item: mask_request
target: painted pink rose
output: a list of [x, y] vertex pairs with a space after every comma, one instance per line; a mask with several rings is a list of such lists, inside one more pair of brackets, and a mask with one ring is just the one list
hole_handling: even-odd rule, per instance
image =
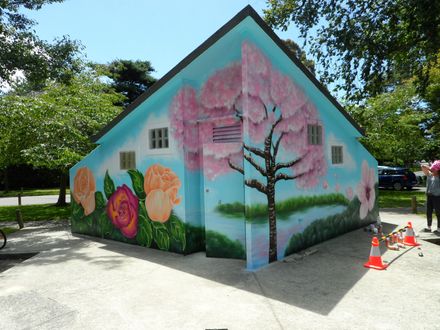
[[375, 202], [375, 186], [376, 178], [375, 174], [374, 169], [368, 167], [367, 161], [363, 161], [362, 166], [362, 175], [361, 180], [357, 187], [357, 193], [360, 203], [361, 203], [360, 208], [360, 218], [363, 219], [367, 216], [368, 212], [372, 210], [374, 206]]
[[125, 237], [129, 238], [133, 238], [137, 235], [138, 215], [138, 208], [139, 206], [138, 199], [125, 184], [121, 187], [118, 187], [114, 193], [110, 197], [107, 204], [107, 212], [108, 216], [111, 220], [114, 226], [118, 228]]
[[145, 174], [144, 183], [144, 188], [146, 195], [146, 199], [145, 204], [149, 218], [154, 221], [164, 223], [170, 218], [172, 208], [176, 205], [180, 203], [181, 198], [176, 196], [181, 185], [181, 181], [173, 171], [169, 168], [167, 168], [159, 164], [155, 164], [148, 168]]
[[83, 207], [84, 213], [86, 216], [92, 213], [95, 209], [95, 197], [96, 187], [95, 180], [93, 174], [90, 169], [86, 167], [81, 167], [83, 168], [78, 169], [74, 178], [74, 185], [72, 194], [75, 201]]

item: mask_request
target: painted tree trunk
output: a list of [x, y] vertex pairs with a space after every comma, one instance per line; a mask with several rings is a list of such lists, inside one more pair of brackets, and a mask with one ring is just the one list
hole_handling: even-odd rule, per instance
[[267, 189], [268, 212], [269, 230], [269, 263], [273, 262], [277, 260], [277, 231], [276, 220], [275, 197], [275, 188], [274, 184], [268, 184]]
[[277, 238], [276, 221], [275, 198], [275, 174], [274, 169], [275, 163], [273, 159], [271, 151], [272, 147], [272, 140], [273, 128], [269, 136], [265, 140], [265, 147], [264, 151], [265, 157], [265, 163], [267, 183], [266, 188], [266, 192], [268, 203], [268, 210], [269, 232], [269, 263], [277, 260]]

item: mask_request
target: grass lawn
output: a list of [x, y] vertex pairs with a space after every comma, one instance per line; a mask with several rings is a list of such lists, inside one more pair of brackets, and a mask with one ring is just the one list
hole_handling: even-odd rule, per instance
[[[57, 207], [52, 204], [44, 204], [40, 205], [26, 205], [20, 207], [22, 214], [23, 221], [36, 221], [55, 220], [68, 219], [71, 213], [70, 204], [66, 206], [62, 207]], [[0, 207], [0, 223], [6, 221], [16, 221], [16, 212], [17, 206], [6, 206], [4, 207]]]
[[[47, 189], [31, 189], [27, 190], [27, 189], [23, 190], [22, 195], [23, 196], [31, 196], [52, 195], [58, 195], [59, 193], [59, 189], [57, 188], [49, 188]], [[21, 191], [19, 190], [12, 190], [7, 192], [3, 191], [0, 191], [0, 197], [17, 197], [18, 195]], [[69, 188], [68, 190], [67, 188], [66, 194], [70, 194]]]
[[426, 196], [424, 192], [418, 191], [411, 191], [403, 190], [401, 191], [387, 190], [379, 189], [379, 208], [391, 208], [406, 207], [411, 208], [411, 200], [412, 196], [416, 196], [417, 202], [417, 206], [419, 207], [423, 206], [426, 201]]
[[6, 235], [7, 237], [10, 234], [19, 230], [18, 228], [6, 227], [1, 227], [1, 228]]

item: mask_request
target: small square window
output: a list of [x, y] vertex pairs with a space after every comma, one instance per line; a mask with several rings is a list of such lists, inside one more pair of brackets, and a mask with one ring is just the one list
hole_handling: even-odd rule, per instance
[[134, 151], [123, 151], [125, 152], [120, 152], [120, 169], [123, 170], [135, 169], [136, 168], [135, 153]]
[[169, 147], [168, 132], [168, 128], [166, 127], [164, 128], [160, 128], [150, 129], [149, 132], [149, 149], [168, 149]]
[[322, 143], [322, 126], [318, 125], [309, 125], [307, 126], [308, 130], [308, 144], [311, 145], [321, 145]]
[[331, 147], [332, 159], [332, 164], [342, 164], [343, 162], [343, 147], [341, 146], [333, 146]]

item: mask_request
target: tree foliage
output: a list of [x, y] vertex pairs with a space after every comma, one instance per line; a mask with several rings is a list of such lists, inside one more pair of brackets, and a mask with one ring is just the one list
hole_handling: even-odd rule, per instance
[[122, 100], [123, 96], [115, 92], [107, 85], [101, 82], [93, 72], [87, 71], [72, 77], [69, 84], [50, 82], [42, 91], [28, 93], [24, 95], [10, 93], [0, 98], [0, 128], [2, 132], [0, 139], [0, 169], [14, 164], [25, 163], [38, 167], [58, 170], [62, 174], [59, 204], [65, 203], [65, 180], [68, 168], [80, 160], [92, 150], [94, 146], [90, 140], [91, 136], [95, 134], [106, 124], [118, 114], [121, 108], [113, 105]]
[[19, 0], [9, 1], [0, 1], [0, 87], [4, 87], [10, 85], [14, 82], [14, 76], [18, 73], [22, 74], [27, 82], [32, 85], [32, 89], [41, 89], [48, 78], [64, 82], [69, 81], [74, 73], [81, 71], [81, 62], [78, 58], [78, 53], [81, 47], [79, 43], [71, 40], [67, 37], [63, 37], [55, 40], [51, 43], [40, 39], [31, 28], [35, 25], [34, 21], [26, 17], [23, 13], [23, 9], [38, 10], [44, 5], [64, 1], [62, 0]]
[[362, 141], [368, 149], [380, 163], [398, 165], [410, 165], [416, 160], [420, 160], [425, 158], [428, 139], [426, 135], [426, 124], [432, 119], [432, 115], [426, 107], [426, 103], [418, 96], [412, 80], [409, 80], [391, 92], [381, 94], [368, 100], [365, 105], [351, 108], [350, 112], [357, 121], [365, 128], [367, 133]]
[[343, 84], [337, 86], [348, 92], [348, 97], [352, 99], [376, 95], [384, 91], [388, 84], [404, 78], [417, 77], [416, 81], [420, 91], [424, 92], [428, 83], [432, 65], [436, 61], [440, 46], [440, 2], [429, 0], [317, 0], [268, 0], [269, 7], [265, 12], [265, 19], [273, 27], [286, 29], [292, 21], [300, 30], [301, 36], [309, 46], [312, 54], [323, 67], [322, 78], [326, 83], [342, 80]]
[[[14, 154], [23, 158], [29, 163], [35, 166], [56, 169], [67, 169], [85, 156], [94, 147], [89, 138], [95, 134], [121, 110], [112, 104], [123, 97], [116, 93], [90, 73], [86, 72], [74, 77], [69, 85], [54, 82], [50, 83], [41, 92], [24, 95], [7, 95], [0, 98], [0, 117], [2, 117], [2, 128], [9, 133], [1, 137], [0, 147], [18, 150]], [[15, 145], [15, 141], [21, 141], [19, 145]]]
[[439, 158], [440, 152], [440, 53], [435, 64], [433, 64], [425, 94], [424, 95], [424, 99], [426, 103], [427, 108], [431, 115], [429, 120], [426, 123], [426, 134], [428, 139], [426, 147], [426, 153], [425, 158], [431, 160]]
[[109, 77], [112, 81], [112, 86], [116, 92], [123, 94], [127, 98], [124, 103], [124, 105], [128, 105], [149, 88], [157, 80], [150, 75], [155, 71], [150, 62], [137, 60], [138, 61], [126, 60], [116, 60], [106, 65], [98, 65], [103, 72], [103, 74]]
[[312, 60], [307, 58], [305, 51], [301, 49], [301, 48], [297, 43], [290, 39], [285, 39], [287, 40], [283, 40], [284, 43], [287, 47], [301, 62], [311, 73], [315, 74], [315, 62]]

